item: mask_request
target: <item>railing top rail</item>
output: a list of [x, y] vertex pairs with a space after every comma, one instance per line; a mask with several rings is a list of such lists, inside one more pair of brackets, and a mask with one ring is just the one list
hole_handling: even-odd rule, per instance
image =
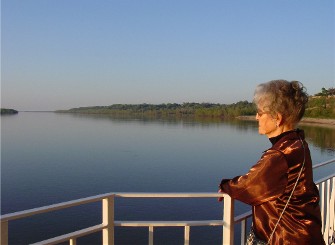
[[113, 195], [113, 193], [105, 193], [107, 194], [103, 194], [74, 200], [60, 203], [41, 207], [37, 208], [30, 209], [22, 211], [15, 212], [3, 215], [1, 215], [0, 219], [2, 223], [2, 221], [6, 221], [18, 219], [31, 216], [37, 214], [45, 213], [47, 212], [54, 211], [79, 205], [84, 204], [90, 203], [102, 200], [103, 199]]
[[201, 193], [197, 192], [191, 193], [193, 192], [185, 193], [139, 193], [141, 192], [135, 193], [119, 193], [108, 193], [75, 200], [36, 208], [11, 213], [3, 215], [2, 214], [0, 218], [1, 222], [23, 218], [52, 211], [54, 211], [89, 203], [100, 201], [105, 198], [111, 197], [134, 198], [213, 198], [222, 197], [227, 194], [214, 193], [212, 192], [205, 192]]
[[313, 170], [314, 169], [321, 167], [330, 163], [335, 163], [335, 158], [329, 160], [328, 161], [322, 162], [313, 166]]
[[173, 227], [182, 226], [219, 226], [226, 225], [226, 223], [222, 220], [203, 220], [197, 221], [199, 220], [195, 220], [193, 221], [115, 221], [114, 224], [115, 226], [130, 227], [147, 227], [151, 226], [156, 227], [165, 227], [169, 226]]
[[172, 193], [163, 193], [157, 192], [153, 193], [143, 192], [137, 192], [133, 193], [114, 193], [115, 197], [134, 198], [207, 198], [222, 197], [224, 194], [209, 192], [184, 192], [178, 193], [180, 192]]
[[316, 185], [321, 183], [325, 181], [334, 177], [335, 177], [335, 173], [334, 173], [330, 175], [318, 180], [318, 181], [315, 182]]
[[252, 216], [252, 210], [250, 210], [242, 214], [235, 217], [234, 218], [234, 223], [236, 223], [241, 222], [241, 221], [246, 219], [247, 218]]

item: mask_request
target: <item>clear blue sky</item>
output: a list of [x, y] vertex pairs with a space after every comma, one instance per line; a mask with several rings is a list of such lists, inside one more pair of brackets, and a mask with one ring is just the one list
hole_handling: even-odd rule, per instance
[[23, 110], [47, 110], [66, 109], [83, 106], [144, 103], [174, 103], [193, 102], [232, 103], [242, 100], [251, 101], [255, 86], [260, 83], [275, 79], [299, 80], [306, 86], [309, 94], [314, 94], [324, 88], [335, 87], [335, 1], [289, 0], [272, 1], [266, 0], [200, 0], [1, 0], [1, 107]]

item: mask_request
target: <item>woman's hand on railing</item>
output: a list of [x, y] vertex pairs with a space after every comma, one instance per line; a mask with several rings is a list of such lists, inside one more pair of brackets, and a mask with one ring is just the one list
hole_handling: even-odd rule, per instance
[[[223, 197], [219, 197], [218, 200], [219, 202], [223, 201], [224, 198]], [[221, 189], [221, 187], [218, 191], [218, 193], [224, 193]]]

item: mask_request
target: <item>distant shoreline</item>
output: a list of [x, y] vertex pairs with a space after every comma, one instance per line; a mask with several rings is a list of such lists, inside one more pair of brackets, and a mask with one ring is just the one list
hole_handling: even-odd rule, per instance
[[13, 109], [1, 108], [1, 115], [14, 115], [18, 114], [18, 111]]
[[[334, 127], [335, 129], [335, 119], [329, 119], [319, 118], [315, 118], [303, 117], [299, 124], [306, 125], [313, 125], [317, 124], [320, 126], [325, 126]], [[255, 116], [238, 116], [237, 118], [241, 120], [245, 120], [256, 121]]]

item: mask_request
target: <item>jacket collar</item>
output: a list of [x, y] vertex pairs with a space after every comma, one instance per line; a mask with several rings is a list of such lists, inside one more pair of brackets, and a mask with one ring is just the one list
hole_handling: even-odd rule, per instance
[[304, 139], [304, 134], [303, 130], [297, 129], [293, 130], [292, 130], [284, 132], [281, 134], [275, 137], [269, 138], [269, 139], [273, 146], [274, 145], [281, 139], [285, 136], [290, 135], [290, 134], [295, 135], [303, 139]]

